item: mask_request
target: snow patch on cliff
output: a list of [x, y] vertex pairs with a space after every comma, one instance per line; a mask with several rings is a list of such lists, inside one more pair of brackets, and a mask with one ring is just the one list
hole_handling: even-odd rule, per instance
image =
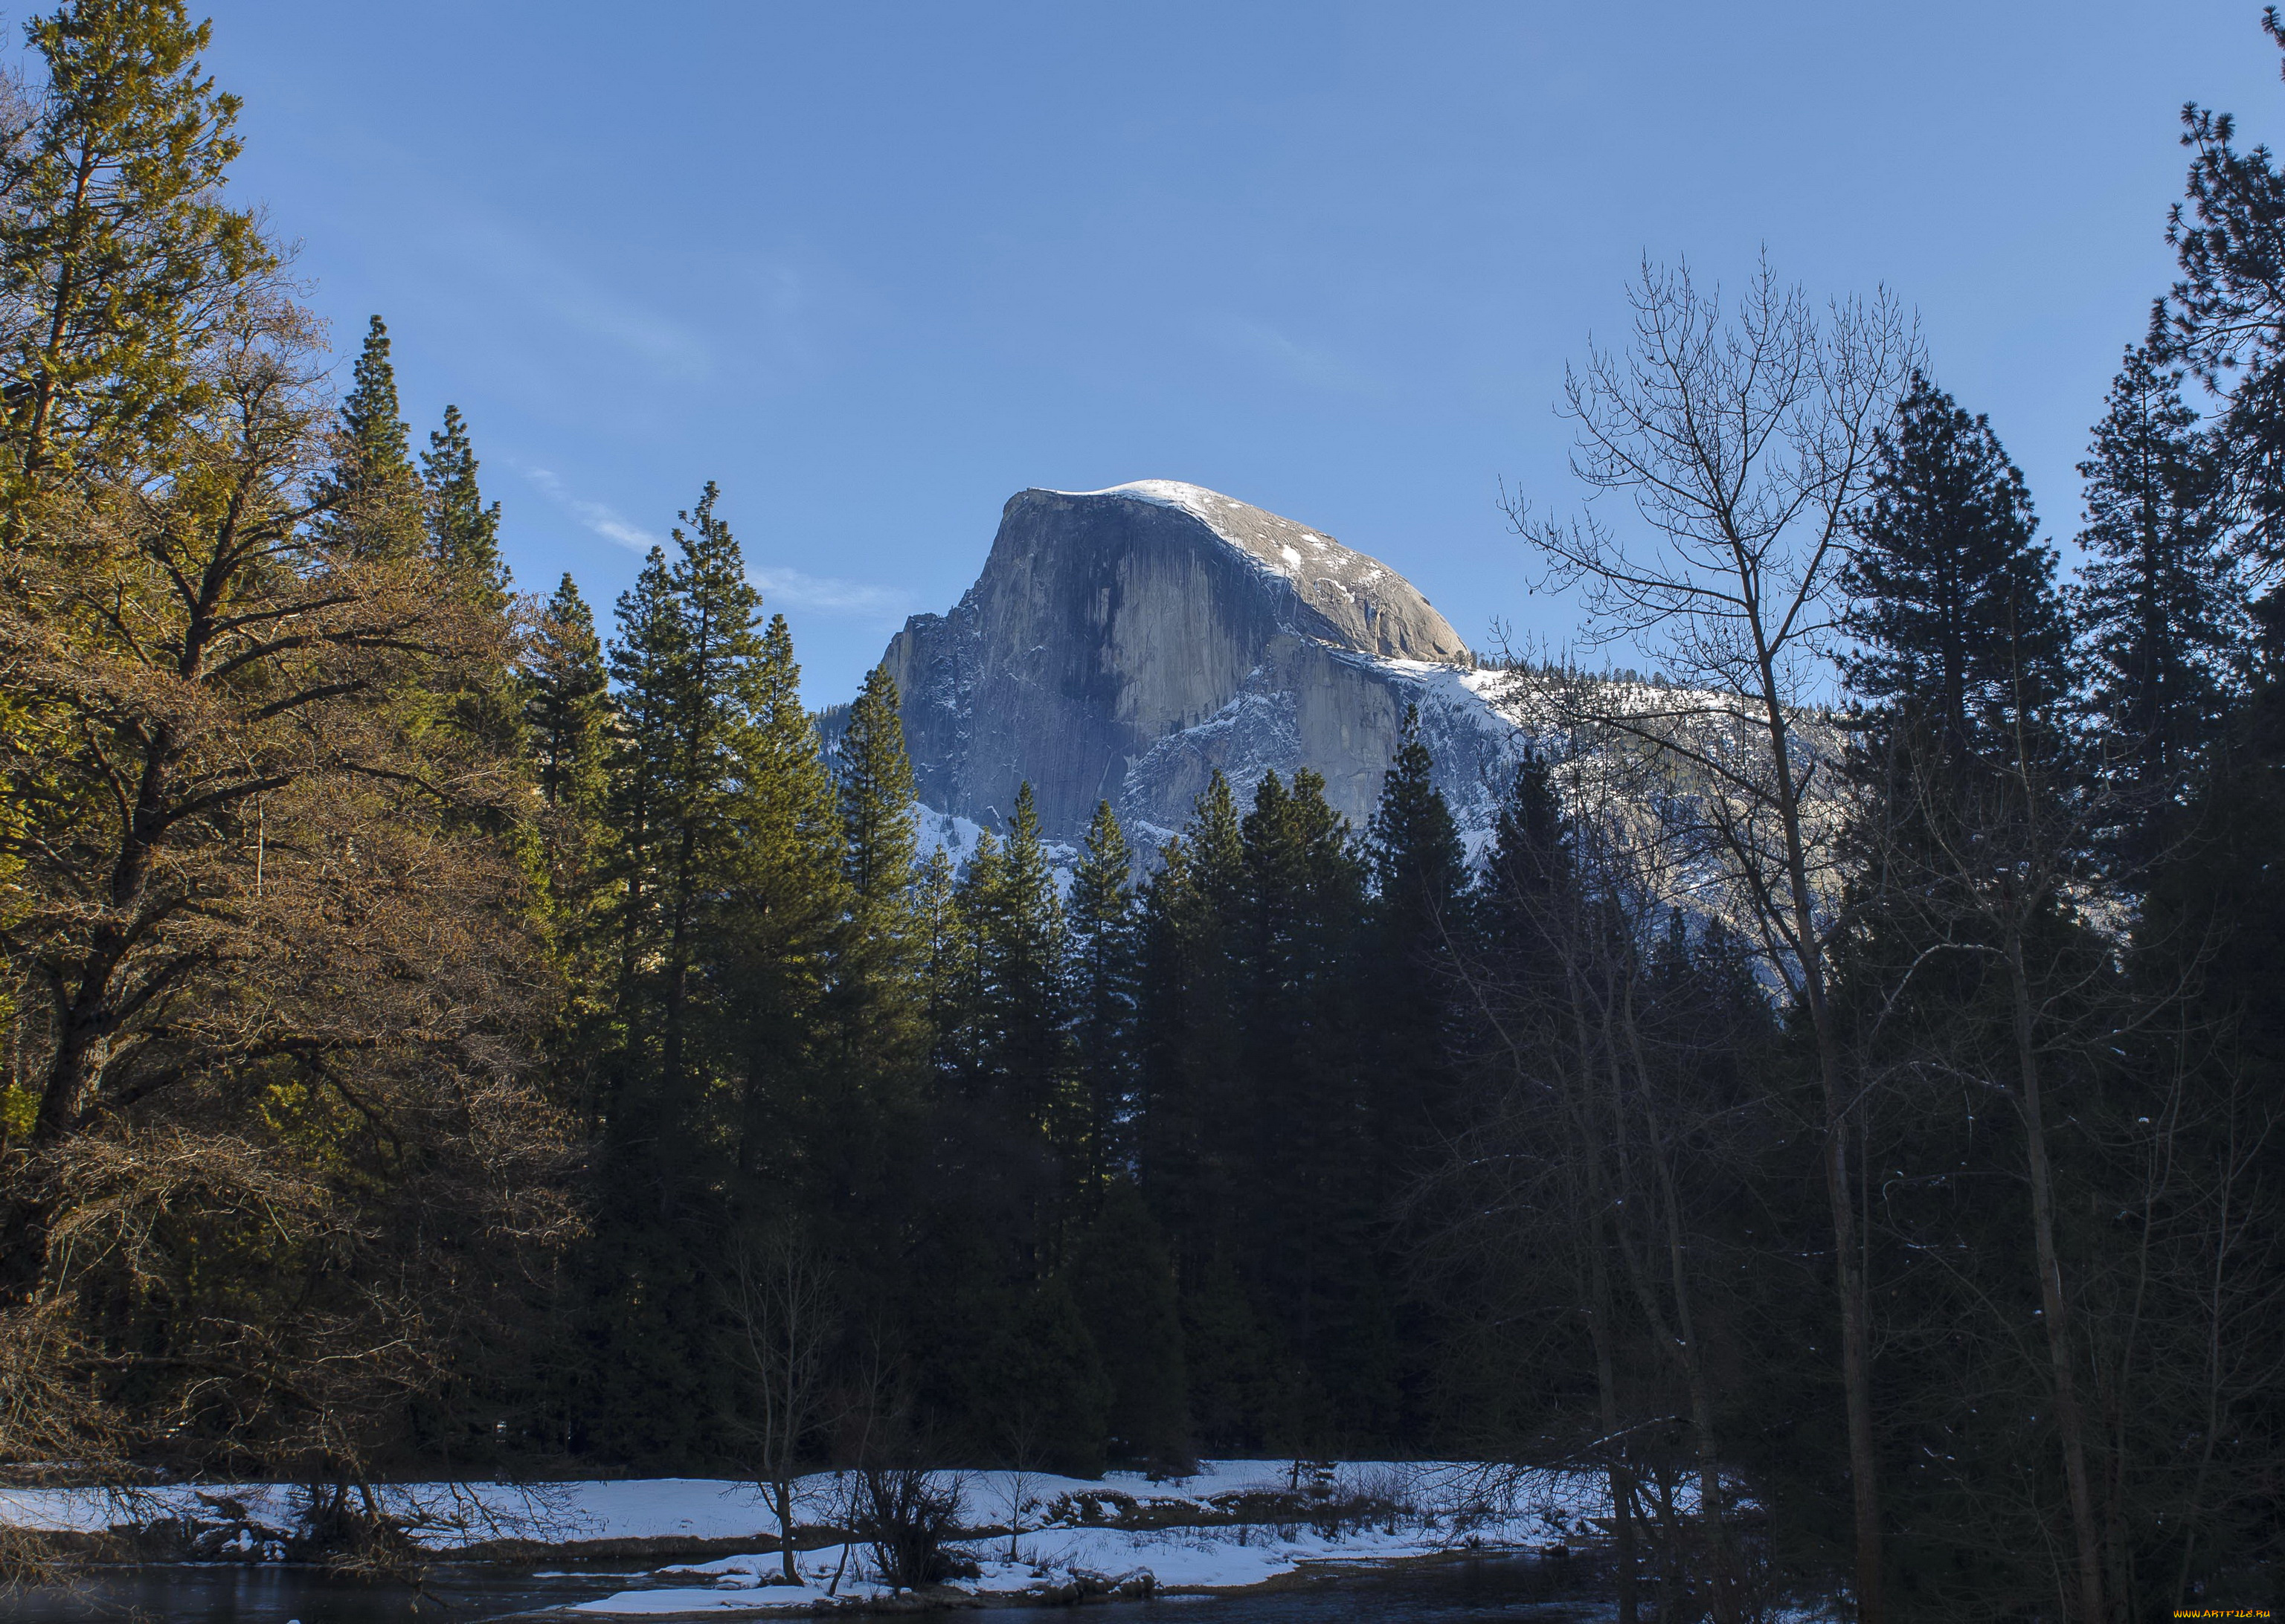
[[955, 871], [963, 869], [975, 854], [984, 827], [972, 820], [919, 804], [915, 808], [916, 858], [924, 864], [940, 851], [947, 857]]
[[1431, 651], [1464, 658], [1467, 652], [1456, 633], [1404, 578], [1375, 560], [1299, 522], [1209, 490], [1175, 480], [1142, 480], [1092, 491], [1059, 491], [1053, 494], [1086, 498], [1122, 498], [1181, 512], [1197, 520], [1259, 573], [1291, 583], [1303, 600], [1326, 608], [1325, 594], [1337, 592], [1358, 608], [1369, 626], [1393, 608], [1381, 595], [1389, 592], [1411, 600], [1426, 615], [1423, 628]]
[[[975, 820], [917, 802], [915, 806], [915, 857], [923, 865], [939, 851], [945, 854], [955, 874], [963, 873], [976, 856], [982, 836], [990, 831], [1004, 848], [1006, 830], [993, 831]], [[1078, 865], [1084, 853], [1080, 846], [1068, 843], [1043, 839], [1041, 845], [1060, 897], [1068, 900]]]

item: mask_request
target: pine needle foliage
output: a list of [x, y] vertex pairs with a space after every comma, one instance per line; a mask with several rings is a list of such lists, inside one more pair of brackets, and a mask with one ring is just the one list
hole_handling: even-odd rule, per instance
[[2160, 808], [2180, 804], [2193, 792], [2201, 744], [2216, 737], [2242, 679], [2240, 655], [2250, 632], [2228, 545], [2227, 513], [2217, 444], [2180, 395], [2181, 374], [2161, 369], [2146, 345], [2129, 349], [2079, 474], [2085, 479], [2086, 526], [2077, 539], [2089, 560], [2070, 598], [2083, 647], [2092, 657], [2086, 703], [2102, 721], [2113, 771], [2140, 815], [2158, 823]]
[[1846, 664], [1850, 690], [1874, 706], [1909, 701], [1950, 749], [1967, 749], [2004, 738], [2019, 718], [2049, 718], [2069, 686], [2068, 625], [2054, 586], [2055, 554], [2034, 540], [2036, 525], [2025, 482], [1982, 416], [1971, 417], [1923, 373], [1916, 373], [1881, 437], [1870, 498], [1854, 520], [1855, 550], [1844, 582], [1853, 604], [1843, 623], [1858, 645]]
[[402, 420], [388, 332], [380, 316], [373, 316], [353, 372], [353, 388], [343, 399], [334, 431], [331, 465], [314, 484], [312, 494], [334, 546], [364, 558], [380, 560], [408, 558], [426, 550], [428, 537], [424, 496], [412, 461], [408, 428]]
[[250, 306], [272, 302], [267, 278], [280, 262], [249, 211], [225, 207], [221, 193], [239, 150], [237, 97], [217, 91], [198, 61], [211, 39], [208, 24], [191, 25], [181, 0], [78, 0], [30, 23], [26, 33], [45, 71], [45, 89], [30, 107], [14, 109], [0, 158], [0, 188], [11, 203], [0, 216], [0, 308], [6, 311], [4, 443], [0, 451], [0, 487], [11, 540], [22, 536], [24, 504], [47, 490], [169, 466], [177, 433], [218, 387], [208, 358], [241, 327]]
[[464, 420], [456, 405], [445, 406], [442, 428], [429, 435], [429, 449], [420, 456], [430, 548], [448, 580], [474, 605], [497, 612], [506, 602], [511, 577], [499, 550], [499, 502], [484, 504], [478, 482], [479, 468]]

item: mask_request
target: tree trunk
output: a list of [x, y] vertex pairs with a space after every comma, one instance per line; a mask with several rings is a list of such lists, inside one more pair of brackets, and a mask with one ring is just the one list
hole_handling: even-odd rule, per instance
[[801, 1582], [796, 1557], [795, 1481], [789, 1476], [781, 1474], [769, 1485], [780, 1527], [781, 1566], [784, 1579], [789, 1584], [798, 1586]]
[[1711, 1612], [1716, 1624], [1737, 1624], [1738, 1608], [1728, 1538], [1711, 1393], [1684, 1284], [1682, 1243], [1670, 1192], [1668, 1196], [1669, 1259], [1673, 1272], [1679, 1351], [1691, 1409], [1692, 1432], [1699, 1468], [1700, 1511], [1712, 1589]]
[[0, 1212], [0, 1305], [20, 1306], [33, 1299], [46, 1268], [49, 1231], [53, 1220], [52, 1204], [43, 1196], [25, 1189], [29, 1181], [20, 1176], [15, 1178]]
[[2008, 921], [2007, 957], [2014, 1005], [2014, 1032], [2019, 1067], [2021, 1111], [2025, 1126], [2034, 1236], [2046, 1340], [2053, 1371], [2054, 1415], [2061, 1442], [2075, 1540], [2080, 1606], [2085, 1624], [2105, 1624], [2100, 1534], [2093, 1508], [2068, 1322], [2068, 1309], [2054, 1241], [2053, 1201], [2044, 1124], [2031, 998], [2023, 957], [2020, 914]]
[[1602, 1240], [1602, 1222], [1599, 1213], [1591, 1231], [1590, 1244], [1590, 1329], [1596, 1361], [1600, 1424], [1606, 1447], [1610, 1451], [1607, 1470], [1617, 1557], [1618, 1624], [1637, 1624], [1637, 1538], [1635, 1526], [1633, 1485], [1619, 1435], [1620, 1428], [1610, 1321], [1612, 1311], [1611, 1292]]
[[1840, 1305], [1843, 1382], [1854, 1507], [1857, 1601], [1860, 1624], [1879, 1624], [1882, 1617], [1882, 1556], [1870, 1384], [1869, 1312], [1862, 1268], [1855, 1254], [1855, 1224], [1849, 1199], [1845, 1114], [1838, 1106], [1837, 1058], [1827, 1070], [1826, 1134], [1823, 1160], [1835, 1252], [1836, 1288]]
[[1675, 1323], [1667, 1341], [1681, 1369], [1691, 1408], [1692, 1437], [1699, 1466], [1700, 1512], [1713, 1594], [1711, 1610], [1716, 1624], [1736, 1624], [1737, 1607], [1728, 1541], [1712, 1395], [1692, 1306], [1685, 1245], [1671, 1151], [1653, 1089], [1653, 1072], [1641, 1049], [1640, 1034], [1633, 1012], [1633, 985], [1630, 977], [1623, 1017], [1649, 1140], [1666, 1251]]
[[1772, 786], [1786, 854], [1786, 874], [1803, 999], [1815, 1032], [1825, 1110], [1823, 1161], [1833, 1244], [1854, 1520], [1856, 1598], [1860, 1624], [1881, 1624], [1884, 1615], [1882, 1588], [1882, 1538], [1870, 1383], [1870, 1307], [1851, 1211], [1846, 1137], [1851, 1110], [1833, 1014], [1829, 1007], [1799, 800], [1792, 775], [1789, 731], [1774, 663], [1764, 647], [1758, 662], [1774, 771]]

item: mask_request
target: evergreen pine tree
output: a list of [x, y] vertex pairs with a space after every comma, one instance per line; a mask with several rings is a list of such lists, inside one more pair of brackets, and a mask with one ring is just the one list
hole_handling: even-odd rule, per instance
[[1378, 1291], [1386, 1191], [1366, 1070], [1359, 980], [1367, 869], [1345, 820], [1324, 801], [1323, 779], [1302, 768], [1288, 788], [1267, 773], [1241, 826], [1242, 893], [1236, 953], [1240, 989], [1241, 1072], [1237, 1089], [1245, 1240], [1234, 1254], [1241, 1278], [1306, 1375], [1297, 1447], [1330, 1447], [1336, 1435], [1371, 1436], [1394, 1419], [1391, 1336]]
[[992, 1024], [998, 1008], [991, 980], [992, 955], [988, 944], [997, 929], [1006, 886], [1006, 860], [1001, 843], [991, 829], [984, 828], [952, 889], [954, 934], [939, 966], [942, 980], [938, 1045], [945, 1077], [962, 1095], [977, 1103], [997, 1103], [1002, 1092], [994, 1075], [1000, 1047]]
[[1548, 762], [1536, 749], [1526, 747], [1497, 813], [1475, 895], [1479, 948], [1488, 954], [1503, 981], [1514, 982], [1533, 961], [1541, 957], [1539, 937], [1568, 906], [1572, 868], [1567, 823]]
[[915, 898], [930, 1041], [929, 1070], [942, 1092], [955, 1090], [962, 1079], [968, 992], [969, 941], [959, 906], [960, 889], [954, 865], [947, 852], [939, 846], [920, 865]]
[[441, 429], [429, 434], [429, 449], [420, 456], [430, 546], [450, 587], [474, 604], [496, 613], [505, 607], [511, 576], [499, 552], [499, 503], [483, 504], [478, 480], [478, 466], [459, 408], [447, 404]]
[[362, 559], [404, 559], [420, 553], [428, 540], [424, 496], [412, 462], [408, 430], [401, 417], [387, 330], [380, 316], [374, 315], [354, 367], [352, 388], [340, 407], [331, 466], [317, 482], [314, 495], [325, 515], [325, 531], [337, 550]]
[[990, 1439], [986, 1447], [1011, 1464], [1093, 1478], [1103, 1471], [1107, 1408], [1111, 1397], [1098, 1351], [1065, 1277], [1058, 1272], [1040, 1279], [1026, 1295], [1020, 1311], [994, 1342], [985, 1384]]
[[1205, 1115], [1211, 1097], [1195, 1045], [1202, 1025], [1225, 1031], [1227, 983], [1208, 977], [1205, 931], [1212, 924], [1185, 842], [1178, 838], [1160, 848], [1158, 868], [1142, 886], [1138, 901], [1135, 1036], [1138, 1102], [1133, 1126], [1137, 1181], [1152, 1214], [1168, 1236], [1181, 1277], [1187, 1283], [1213, 1251], [1219, 1216]]
[[[853, 898], [844, 873], [846, 854], [840, 796], [800, 692], [800, 671], [785, 618], [771, 617], [756, 656], [737, 673], [733, 788], [725, 809], [730, 828], [718, 896], [710, 912], [710, 972], [722, 1007], [714, 1017], [734, 1049], [727, 1068], [736, 1077], [736, 1204], [745, 1212], [760, 1205], [765, 1184], [787, 1185], [796, 1171], [787, 1151], [803, 1130], [830, 1123], [845, 1130], [851, 1114], [833, 1071], [844, 1054], [830, 999], [836, 953], [847, 947]], [[855, 1174], [845, 1164], [829, 1170], [840, 1196]]]
[[666, 816], [673, 769], [673, 720], [682, 704], [684, 626], [677, 612], [670, 569], [663, 548], [652, 547], [632, 586], [616, 601], [617, 632], [607, 655], [613, 692], [622, 722], [609, 789], [609, 823], [614, 833], [613, 931], [616, 945], [616, 1001], [624, 1034], [621, 1050], [629, 1062], [649, 1040], [649, 1024], [641, 1016], [639, 973], [657, 950], [657, 892], [668, 858], [672, 825]]
[[851, 912], [837, 969], [843, 1064], [852, 1076], [865, 1074], [876, 1085], [916, 1075], [928, 1047], [924, 918], [920, 899], [914, 779], [904, 743], [896, 686], [883, 666], [868, 672], [836, 748], [836, 773], [845, 884]]
[[1189, 1380], [1188, 1408], [1200, 1446], [1223, 1454], [1246, 1455], [1281, 1447], [1292, 1434], [1287, 1389], [1289, 1371], [1227, 1253], [1217, 1251], [1194, 1268], [1183, 1283], [1182, 1305], [1185, 1372]]
[[1182, 836], [1162, 847], [1158, 869], [1143, 886], [1139, 905], [1135, 1017], [1137, 1088], [1135, 1137], [1139, 1183], [1153, 1216], [1166, 1235], [1187, 1292], [1211, 1260], [1234, 1245], [1236, 1170], [1242, 1119], [1230, 1061], [1240, 1043], [1234, 954], [1243, 877], [1243, 853], [1233, 796], [1219, 771], [1195, 803], [1193, 816]]
[[2234, 674], [2231, 668], [2245, 639], [2243, 606], [2227, 553], [2223, 482], [2216, 446], [2181, 397], [2179, 374], [2162, 371], [2146, 346], [2130, 348], [2095, 432], [2092, 457], [2078, 467], [2086, 485], [2087, 526], [2078, 539], [2089, 557], [2072, 605], [2091, 664], [2089, 700], [2110, 736], [2115, 768], [2145, 834], [2134, 842], [2143, 857], [2173, 819], [2165, 811], [2189, 796], [2196, 763], [2222, 731]]
[[2005, 741], [2014, 720], [2052, 727], [2053, 708], [2069, 687], [2067, 624], [2053, 584], [2055, 555], [2034, 541], [2035, 522], [2024, 482], [1983, 417], [1971, 418], [1924, 375], [1918, 373], [1883, 435], [1870, 502], [1854, 519], [1855, 552], [1845, 581], [1854, 600], [1844, 623], [1859, 645], [1846, 671], [1850, 690], [1879, 707], [1909, 703], [1949, 755]]
[[[2072, 1214], [2103, 1204], [2094, 1190], [2078, 1186], [2073, 1144], [2098, 1098], [2089, 1058], [2108, 1043], [2088, 1015], [2109, 956], [2072, 909], [2071, 887], [2090, 838], [2060, 704], [2070, 686], [2065, 620], [2050, 552], [2035, 545], [2022, 482], [1987, 428], [1920, 379], [1902, 406], [1858, 533], [1851, 627], [1863, 643], [1847, 677], [1872, 706], [1850, 765], [1870, 791], [1856, 803], [1853, 939], [1836, 952], [1832, 1010], [1867, 1079], [1978, 1076], [2011, 1105], [2014, 1134], [1996, 1141], [2007, 1175], [2029, 1199], [2013, 1213], [1989, 1197], [1917, 1237], [1922, 1253], [1946, 1250], [1999, 1264], [1983, 1296], [2036, 1291], [2042, 1357], [1998, 1379], [2038, 1382], [2038, 1412], [2055, 1430], [2041, 1466], [2062, 1471], [2081, 1597], [2077, 1611], [2100, 1616], [2099, 1534], [2076, 1320], [2087, 1260], [2072, 1247]], [[2025, 1434], [1932, 1406], [1920, 1437], [1964, 1458], [2003, 1459], [2023, 1449]], [[1937, 1121], [1954, 1109], [1949, 1084], [1930, 1094], [1865, 1101], [1868, 1118], [1913, 1106]], [[1983, 1226], [1996, 1222], [2007, 1244], [1974, 1243]], [[1914, 1509], [1931, 1524], [1950, 1514], [1931, 1500]], [[1974, 1164], [1963, 1157], [1939, 1164], [1951, 1178]], [[1915, 1125], [1909, 1136], [1926, 1145], [1937, 1134]], [[1946, 1472], [1922, 1474], [1941, 1497]], [[1959, 1374], [1922, 1392], [1965, 1385]]]
[[1234, 913], [1245, 889], [1244, 842], [1236, 797], [1227, 778], [1216, 768], [1195, 804], [1192, 820], [1185, 832], [1195, 880], [1212, 906], [1226, 914]]
[[600, 810], [609, 736], [610, 702], [603, 652], [591, 610], [567, 571], [545, 608], [524, 676], [524, 716], [542, 796], [550, 806], [561, 806], [592, 815]]
[[[1466, 855], [1447, 803], [1432, 781], [1433, 757], [1421, 739], [1417, 707], [1409, 707], [1367, 838], [1375, 892], [1367, 997], [1370, 1000], [1370, 1026], [1377, 1051], [1373, 1110], [1384, 1130], [1391, 1189], [1437, 1139], [1453, 1128], [1457, 1079], [1451, 1061], [1452, 942], [1462, 928], [1461, 900], [1467, 886]], [[1408, 1171], [1394, 1159], [1409, 1153], [1415, 1162]]]
[[1029, 783], [1020, 787], [1005, 846], [989, 855], [979, 848], [966, 892], [974, 913], [978, 957], [978, 1063], [983, 1085], [1013, 1121], [1027, 1125], [1064, 1157], [1074, 1157], [1085, 1142], [1085, 1129], [1072, 1083], [1066, 1000], [1068, 934], [1064, 910], [1048, 863]]
[[658, 1076], [662, 1029], [657, 969], [664, 957], [683, 801], [676, 726], [690, 706], [682, 621], [665, 553], [654, 546], [633, 585], [616, 600], [617, 632], [608, 655], [624, 726], [609, 789], [610, 857], [606, 925], [614, 969], [601, 1095], [602, 1138], [598, 1155], [598, 1220], [589, 1258], [591, 1393], [581, 1403], [589, 1446], [640, 1458], [675, 1459], [699, 1445], [692, 1426], [707, 1410], [698, 1371], [709, 1350], [693, 1333], [706, 1310], [697, 1295], [701, 1274], [685, 1248], [689, 1214], [675, 1198], [698, 1173], [673, 1153], [688, 1130], [660, 1097]]
[[1464, 885], [1466, 875], [1465, 852], [1447, 802], [1433, 782], [1433, 758], [1421, 737], [1417, 705], [1411, 705], [1400, 726], [1399, 748], [1384, 776], [1382, 796], [1370, 825], [1367, 836], [1375, 886], [1386, 906], [1418, 915], [1441, 913]]
[[917, 863], [914, 783], [904, 745], [896, 686], [883, 667], [867, 676], [835, 750], [846, 914], [833, 957], [829, 998], [823, 1017], [830, 1055], [820, 1078], [812, 1160], [828, 1209], [866, 1233], [866, 1251], [876, 1259], [893, 1248], [892, 1224], [903, 1207], [897, 1187], [922, 1153], [908, 1142], [923, 1099], [931, 1040], [930, 906], [923, 872]]
[[[2183, 145], [2195, 151], [2183, 200], [2171, 209], [2167, 233], [2184, 273], [2153, 314], [2153, 346], [2187, 363], [2194, 376], [2226, 403], [2215, 448], [2233, 499], [2245, 524], [2242, 545], [2259, 565], [2264, 593], [2251, 607], [2267, 661], [2285, 662], [2285, 177], [2266, 145], [2238, 149], [2234, 115], [2189, 105], [2182, 108]], [[2285, 49], [2285, 18], [2269, 7], [2261, 22], [2273, 43]]]
[[353, 388], [340, 407], [338, 427], [349, 449], [339, 470], [343, 482], [398, 481], [412, 475], [408, 428], [403, 420], [391, 357], [391, 345], [383, 319], [376, 313], [369, 318], [368, 328], [352, 372]]
[[868, 673], [836, 749], [839, 792], [846, 851], [846, 878], [854, 894], [868, 900], [902, 897], [913, 884], [916, 849], [915, 781], [904, 742], [897, 687], [884, 665]]
[[520, 678], [523, 731], [546, 812], [538, 824], [551, 935], [568, 991], [567, 1008], [559, 1040], [562, 1064], [577, 1083], [572, 1093], [585, 1107], [592, 1129], [602, 1108], [599, 1051], [611, 1047], [596, 1032], [611, 1006], [613, 955], [607, 912], [614, 704], [608, 690], [603, 652], [589, 608], [568, 571], [547, 605], [528, 646]]
[[742, 1056], [739, 1025], [722, 1004], [733, 947], [720, 926], [780, 865], [815, 869], [814, 843], [780, 858], [758, 853], [753, 835], [825, 826], [828, 870], [838, 867], [831, 796], [812, 744], [808, 764], [786, 760], [784, 708], [799, 709], [789, 651], [758, 627], [760, 604], [710, 483], [671, 535], [679, 557], [653, 549], [633, 588], [621, 597], [610, 664], [625, 726], [613, 782], [615, 944], [619, 960], [601, 1173], [606, 1218], [598, 1229], [603, 1364], [623, 1364], [632, 1413], [598, 1417], [600, 1427], [623, 1429], [619, 1445], [673, 1458], [705, 1446], [720, 1400], [722, 1369], [712, 1355], [706, 1237], [725, 1221], [726, 1161], [744, 1147], [738, 1114], [725, 1109], [750, 1100], [726, 1085]]
[[690, 1008], [705, 915], [742, 848], [754, 758], [781, 741], [774, 715], [789, 675], [774, 669], [785, 653], [764, 640], [760, 597], [747, 577], [740, 548], [715, 509], [719, 492], [711, 482], [671, 535], [680, 553], [669, 577], [678, 631], [666, 688], [673, 705], [666, 740], [659, 820], [665, 827], [657, 887], [663, 951], [656, 977], [660, 1040], [658, 1078], [662, 1094], [678, 1110], [687, 1108], [698, 1080], [692, 1067], [698, 1034]]
[[[421, 456], [420, 492], [429, 557], [444, 592], [476, 614], [504, 624], [507, 616], [509, 574], [498, 549], [499, 503], [483, 504], [477, 481], [478, 467], [458, 409], [446, 406], [444, 430], [430, 435], [430, 450]], [[439, 694], [452, 726], [500, 750], [520, 750], [522, 708], [512, 672], [503, 669], [491, 679], [472, 686], [465, 682]]]
[[1098, 804], [1072, 885], [1069, 909], [1072, 938], [1074, 1035], [1091, 1132], [1089, 1171], [1098, 1182], [1129, 1165], [1133, 1151], [1127, 1137], [1134, 1088], [1135, 902], [1129, 879], [1133, 856], [1116, 816], [1107, 802]]
[[1073, 1292], [1101, 1360], [1108, 1386], [1107, 1428], [1114, 1455], [1159, 1473], [1193, 1471], [1179, 1298], [1173, 1266], [1149, 1212], [1131, 1181], [1117, 1177], [1110, 1184], [1070, 1269]]
[[[1466, 855], [1448, 804], [1432, 781], [1433, 757], [1421, 738], [1417, 708], [1409, 707], [1365, 843], [1374, 883], [1366, 938], [1360, 945], [1362, 982], [1358, 991], [1370, 1061], [1363, 1094], [1374, 1153], [1368, 1171], [1379, 1212], [1372, 1267], [1388, 1287], [1370, 1300], [1376, 1330], [1396, 1315], [1387, 1362], [1402, 1365], [1402, 1389], [1411, 1396], [1425, 1392], [1425, 1364], [1445, 1335], [1439, 1326], [1448, 1316], [1429, 1293], [1399, 1291], [1394, 1283], [1403, 1278], [1398, 1259], [1409, 1238], [1397, 1235], [1394, 1217], [1413, 1189], [1449, 1157], [1449, 1145], [1466, 1126], [1458, 1051], [1460, 995], [1457, 948], [1466, 940]], [[1385, 1414], [1378, 1419], [1385, 1433], [1417, 1433], [1418, 1418]]]
[[24, 534], [23, 504], [63, 481], [168, 467], [185, 419], [212, 395], [209, 349], [218, 334], [242, 321], [258, 283], [279, 263], [251, 211], [224, 207], [219, 195], [241, 145], [234, 130], [239, 99], [216, 91], [197, 58], [210, 42], [209, 24], [191, 25], [181, 0], [70, 0], [26, 30], [43, 65], [48, 88], [31, 128], [0, 157], [0, 187], [10, 205], [0, 216], [0, 301], [12, 312], [0, 363], [0, 537], [15, 544]]

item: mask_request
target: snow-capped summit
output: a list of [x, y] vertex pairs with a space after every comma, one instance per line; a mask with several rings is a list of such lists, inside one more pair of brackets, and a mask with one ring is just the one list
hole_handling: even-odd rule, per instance
[[1469, 652], [1454, 629], [1403, 577], [1372, 557], [1355, 552], [1322, 532], [1203, 487], [1168, 480], [1142, 480], [1090, 492], [1042, 492], [1080, 499], [1111, 498], [1148, 503], [1187, 514], [1260, 569], [1288, 580], [1307, 606], [1324, 616], [1342, 641], [1361, 651], [1402, 658], [1464, 663]]
[[1150, 848], [1180, 828], [1217, 768], [1245, 796], [1264, 773], [1312, 769], [1326, 779], [1328, 800], [1360, 825], [1374, 806], [1407, 705], [1418, 704], [1441, 780], [1464, 824], [1486, 828], [1517, 734], [1483, 697], [1492, 684], [1451, 626], [1400, 573], [1318, 530], [1196, 485], [1153, 479], [1086, 493], [1028, 489], [1009, 500], [982, 576], [949, 614], [912, 616], [883, 656], [903, 694], [903, 720], [922, 801], [942, 818], [1002, 828], [1020, 784], [1030, 781], [1049, 839], [1080, 841], [1098, 802], [1109, 800], [1138, 843]]

